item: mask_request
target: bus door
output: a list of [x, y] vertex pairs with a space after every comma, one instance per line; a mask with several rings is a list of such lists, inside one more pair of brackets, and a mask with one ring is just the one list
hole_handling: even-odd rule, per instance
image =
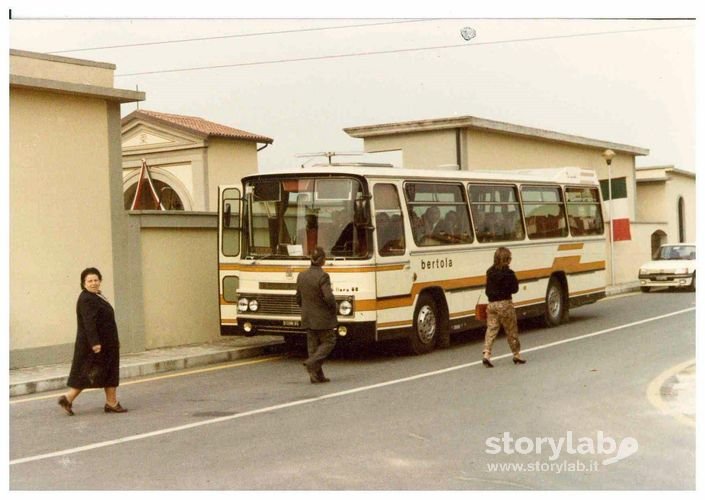
[[221, 186], [219, 190], [219, 218], [218, 222], [219, 232], [219, 284], [220, 304], [221, 334], [232, 334], [232, 330], [237, 323], [237, 306], [239, 282], [239, 273], [236, 269], [240, 254], [241, 233], [242, 229], [240, 216], [242, 199], [239, 188], [230, 186]]
[[[373, 187], [373, 196], [375, 227], [375, 249], [377, 265], [376, 279], [377, 299], [410, 296], [413, 283], [413, 277], [405, 239], [405, 223], [399, 199], [399, 189], [394, 183], [377, 182]], [[383, 303], [381, 310], [378, 306], [378, 315], [386, 316]]]

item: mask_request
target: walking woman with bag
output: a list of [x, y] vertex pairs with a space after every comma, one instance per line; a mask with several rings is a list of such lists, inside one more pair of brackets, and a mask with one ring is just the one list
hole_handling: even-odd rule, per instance
[[78, 326], [73, 359], [68, 381], [69, 391], [58, 399], [58, 403], [68, 415], [73, 416], [72, 403], [85, 388], [104, 388], [106, 400], [104, 413], [124, 413], [128, 411], [118, 403], [116, 394], [119, 383], [119, 342], [117, 326], [115, 321], [113, 308], [100, 291], [102, 276], [97, 268], [87, 268], [81, 274], [81, 285], [82, 291], [78, 299], [76, 308]]
[[487, 313], [487, 326], [483, 354], [483, 366], [490, 368], [494, 366], [491, 361], [492, 346], [498, 334], [500, 326], [504, 327], [507, 340], [512, 351], [514, 364], [523, 364], [527, 362], [520, 356], [520, 343], [518, 337], [518, 329], [516, 313], [511, 298], [514, 293], [518, 292], [518, 281], [514, 272], [509, 266], [511, 261], [511, 252], [505, 247], [499, 247], [494, 254], [494, 264], [486, 271], [486, 287], [485, 292], [488, 298]]

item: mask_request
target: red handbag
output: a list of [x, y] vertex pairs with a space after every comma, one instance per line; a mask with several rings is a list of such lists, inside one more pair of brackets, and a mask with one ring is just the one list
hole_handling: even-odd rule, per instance
[[487, 308], [488, 304], [480, 303], [480, 297], [478, 297], [478, 302], [476, 303], [475, 310], [475, 318], [480, 321], [485, 322], [487, 321]]

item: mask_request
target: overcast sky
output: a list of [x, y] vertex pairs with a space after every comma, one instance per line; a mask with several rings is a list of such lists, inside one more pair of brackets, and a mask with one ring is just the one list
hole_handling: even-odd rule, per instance
[[[18, 4], [9, 23], [9, 47], [116, 64], [115, 87], [146, 92], [146, 101], [139, 104], [142, 109], [195, 116], [273, 138], [275, 143], [259, 153], [260, 170], [290, 167], [309, 160], [296, 155], [323, 151], [362, 152], [363, 142], [345, 134], [343, 127], [468, 115], [647, 148], [651, 154], [637, 160], [637, 166], [668, 165], [695, 171], [695, 19], [636, 20], [448, 18], [444, 11], [415, 16], [400, 11], [400, 18], [340, 12], [332, 19], [286, 19], [288, 11], [282, 10], [281, 19], [138, 19], [133, 10], [111, 12], [116, 19], [101, 18], [89, 9], [80, 14], [93, 19], [22, 19], [43, 14], [53, 18], [61, 13], [61, 3], [52, 10], [25, 10]], [[466, 41], [460, 31], [465, 27], [474, 29], [474, 37]], [[136, 109], [134, 103], [122, 107], [123, 116]]]

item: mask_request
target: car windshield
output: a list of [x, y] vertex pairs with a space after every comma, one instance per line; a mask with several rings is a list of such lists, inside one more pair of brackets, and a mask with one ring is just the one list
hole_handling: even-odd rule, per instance
[[657, 253], [656, 260], [695, 260], [696, 256], [695, 245], [671, 245], [661, 247]]
[[246, 198], [243, 229], [244, 257], [255, 259], [307, 259], [316, 246], [322, 247], [330, 258], [363, 258], [368, 256], [367, 239], [367, 223], [360, 222], [368, 219], [361, 182], [352, 178], [319, 178], [309, 177], [287, 178], [258, 178], [245, 184]]

